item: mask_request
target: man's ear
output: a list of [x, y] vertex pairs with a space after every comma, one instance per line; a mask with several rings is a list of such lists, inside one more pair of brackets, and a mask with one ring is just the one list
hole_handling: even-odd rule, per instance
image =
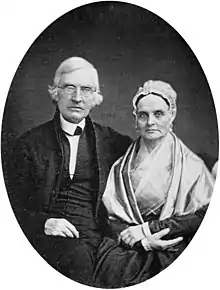
[[53, 94], [51, 94], [51, 98], [54, 103], [57, 103], [59, 98], [58, 93], [56, 92]]
[[57, 103], [59, 98], [57, 88], [52, 86], [49, 86], [48, 90], [51, 98], [53, 102], [53, 103]]

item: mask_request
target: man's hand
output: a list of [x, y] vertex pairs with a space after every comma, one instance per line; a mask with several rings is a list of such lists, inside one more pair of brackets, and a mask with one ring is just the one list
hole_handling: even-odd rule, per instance
[[44, 228], [44, 233], [47, 235], [60, 236], [65, 237], [76, 238], [74, 237], [79, 238], [79, 233], [76, 229], [75, 226], [70, 223], [70, 222], [63, 218], [49, 218], [46, 222]]
[[131, 226], [126, 229], [120, 233], [119, 237], [118, 242], [123, 241], [123, 242], [131, 247], [133, 247], [134, 244], [141, 240], [145, 238], [145, 237], [144, 233], [142, 229], [142, 225], [138, 225], [136, 226]]
[[174, 239], [168, 240], [161, 240], [162, 237], [167, 235], [169, 233], [170, 229], [168, 228], [166, 228], [152, 235], [148, 235], [145, 239], [143, 239], [141, 243], [146, 251], [154, 250], [170, 250], [175, 251], [175, 249], [171, 248], [183, 240], [183, 237], [179, 237]]

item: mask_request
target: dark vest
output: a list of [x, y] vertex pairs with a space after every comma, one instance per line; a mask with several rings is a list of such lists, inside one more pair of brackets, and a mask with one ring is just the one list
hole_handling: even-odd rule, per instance
[[95, 238], [98, 233], [98, 228], [94, 218], [96, 196], [98, 189], [98, 167], [96, 157], [94, 153], [95, 151], [95, 137], [85, 128], [80, 137], [77, 154], [75, 172], [73, 178], [71, 179], [69, 174], [70, 146], [68, 140], [65, 135], [63, 135], [62, 142], [64, 154], [64, 166], [61, 179], [59, 193], [53, 206], [51, 209], [50, 216], [57, 217], [63, 217], [71, 222], [76, 227], [80, 234], [80, 238], [90, 239]]

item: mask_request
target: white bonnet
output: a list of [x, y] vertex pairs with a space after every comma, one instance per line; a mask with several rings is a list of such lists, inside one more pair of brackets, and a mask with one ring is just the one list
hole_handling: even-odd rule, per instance
[[177, 94], [171, 86], [171, 85], [165, 82], [157, 80], [149, 80], [144, 83], [143, 87], [139, 87], [139, 88], [133, 99], [133, 103], [134, 113], [136, 112], [137, 108], [137, 104], [141, 98], [150, 94], [156, 95], [161, 97], [167, 101], [168, 102], [173, 115], [175, 115], [177, 110], [176, 105]]

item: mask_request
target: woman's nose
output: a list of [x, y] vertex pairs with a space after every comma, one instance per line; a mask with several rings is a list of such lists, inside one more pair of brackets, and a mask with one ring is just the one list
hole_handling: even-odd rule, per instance
[[147, 122], [148, 126], [151, 126], [155, 124], [155, 119], [153, 115], [149, 115], [148, 117], [148, 121]]

